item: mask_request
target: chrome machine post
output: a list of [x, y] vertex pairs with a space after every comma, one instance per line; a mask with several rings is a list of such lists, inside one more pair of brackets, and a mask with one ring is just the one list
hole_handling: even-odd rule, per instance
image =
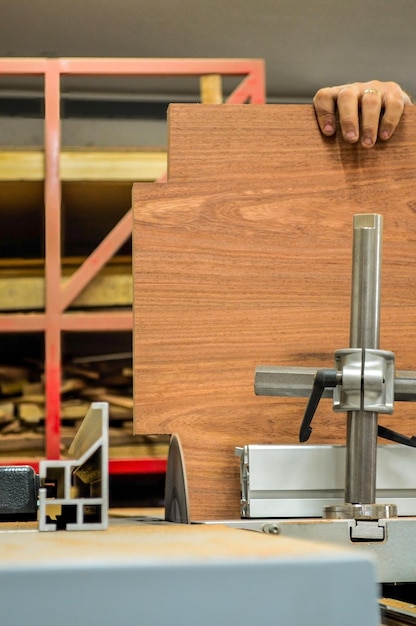
[[[351, 308], [350, 331], [350, 348], [361, 348], [364, 359], [366, 349], [379, 349], [382, 240], [383, 219], [381, 215], [372, 214], [354, 215]], [[376, 492], [376, 462], [378, 413], [361, 410], [348, 412], [347, 425], [347, 449], [345, 499], [346, 503], [359, 504], [371, 504], [375, 502]]]

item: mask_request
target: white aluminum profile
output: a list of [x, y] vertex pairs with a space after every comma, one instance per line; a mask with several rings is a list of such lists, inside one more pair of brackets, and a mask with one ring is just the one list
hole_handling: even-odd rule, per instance
[[69, 460], [46, 460], [40, 462], [39, 475], [40, 479], [39, 500], [39, 531], [70, 530], [99, 530], [108, 528], [108, 402], [93, 402], [90, 407], [68, 451]]
[[[344, 503], [345, 473], [345, 445], [248, 445], [235, 451], [240, 457], [241, 491], [241, 516], [247, 518], [310, 518], [321, 517], [325, 506]], [[416, 449], [406, 446], [394, 445], [378, 445], [377, 456], [376, 502], [383, 504], [397, 504], [399, 516], [416, 516]]]

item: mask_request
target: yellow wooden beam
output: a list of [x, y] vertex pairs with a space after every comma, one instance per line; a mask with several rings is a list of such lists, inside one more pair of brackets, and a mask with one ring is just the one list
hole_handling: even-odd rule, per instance
[[152, 181], [157, 179], [165, 173], [167, 166], [167, 153], [161, 150], [112, 149], [104, 150], [100, 149], [82, 150], [62, 150], [60, 159], [61, 175], [61, 180], [66, 181], [96, 180], [115, 181], [131, 180]]
[[222, 83], [222, 79], [221, 75], [217, 74], [211, 74], [209, 75], [204, 75], [200, 77], [200, 84], [201, 100], [203, 104], [223, 104]]
[[[132, 307], [133, 289], [131, 269], [128, 265], [109, 265], [103, 269], [87, 286], [79, 295], [71, 305], [71, 308], [112, 307], [117, 306]], [[45, 289], [44, 276], [39, 274], [38, 267], [23, 271], [18, 269], [0, 272], [0, 311], [4, 312], [19, 311], [34, 311], [43, 310], [45, 305]], [[69, 277], [63, 276], [62, 283], [66, 281]]]
[[18, 180], [33, 181], [43, 180], [44, 176], [44, 154], [43, 150], [37, 149], [29, 149], [25, 150], [4, 150], [0, 152], [0, 180], [5, 181], [14, 181]]
[[[161, 149], [138, 149], [120, 148], [116, 149], [73, 149], [61, 151], [60, 165], [61, 181], [90, 181], [94, 180], [117, 181], [152, 181], [156, 180], [165, 173], [167, 166], [167, 156], [165, 151]], [[42, 181], [44, 177], [44, 153], [42, 149], [23, 149], [13, 150], [0, 150], [0, 181]]]

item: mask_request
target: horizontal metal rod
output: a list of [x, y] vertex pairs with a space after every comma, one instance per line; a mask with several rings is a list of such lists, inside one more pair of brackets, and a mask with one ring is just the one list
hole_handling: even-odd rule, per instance
[[[310, 397], [317, 368], [309, 367], [273, 366], [258, 366], [256, 369], [254, 387], [256, 395], [261, 396], [296, 397]], [[408, 402], [416, 401], [416, 371], [397, 370], [394, 382], [394, 400]], [[322, 397], [327, 398], [333, 398], [333, 389], [326, 389]]]

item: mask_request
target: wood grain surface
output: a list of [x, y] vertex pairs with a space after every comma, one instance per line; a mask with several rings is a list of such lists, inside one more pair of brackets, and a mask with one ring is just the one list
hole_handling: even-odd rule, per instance
[[370, 180], [382, 181], [386, 175], [392, 179], [413, 178], [416, 152], [416, 107], [410, 106], [406, 107], [402, 122], [389, 142], [379, 142], [370, 150], [346, 143], [337, 135], [332, 138], [323, 137], [318, 130], [312, 105], [222, 105], [170, 104], [168, 111], [168, 172], [170, 181], [225, 181], [266, 180], [271, 187], [293, 188], [299, 186], [309, 193], [308, 186], [315, 187], [318, 183], [323, 189], [335, 176], [347, 181], [352, 185], [363, 184]]
[[[178, 434], [184, 450], [192, 520], [239, 517], [239, 467], [233, 448], [250, 443], [296, 443], [306, 400], [255, 397], [253, 387], [255, 365], [285, 365], [332, 366], [334, 350], [349, 346], [349, 315], [353, 214], [375, 212], [384, 215], [384, 239], [381, 348], [395, 351], [397, 369], [416, 369], [414, 350], [416, 335], [416, 182], [410, 172], [414, 169], [416, 146], [405, 137], [416, 136], [416, 120], [413, 114], [406, 119], [401, 132], [403, 152], [397, 143], [385, 144], [370, 166], [371, 174], [366, 179], [360, 162], [368, 157], [361, 148], [347, 146], [351, 154], [348, 167], [329, 168], [330, 154], [345, 150], [338, 142], [322, 143], [314, 126], [316, 153], [306, 158], [302, 141], [292, 148], [302, 162], [308, 161], [307, 172], [295, 167], [296, 154], [286, 160], [276, 143], [274, 163], [279, 159], [281, 166], [264, 178], [201, 180], [153, 185], [134, 185], [134, 315], [135, 431], [142, 434]], [[316, 415], [311, 443], [345, 442], [345, 416], [333, 414], [330, 400], [322, 401]], [[410, 435], [415, 434], [414, 405], [396, 403], [394, 417], [380, 416], [380, 423]], [[241, 148], [240, 163], [261, 161], [264, 141]], [[227, 142], [218, 147], [217, 160], [226, 159]], [[289, 122], [297, 121], [290, 106], [287, 132], [293, 135]], [[301, 121], [311, 108], [297, 106]], [[321, 168], [320, 159], [326, 159], [326, 170]]]

